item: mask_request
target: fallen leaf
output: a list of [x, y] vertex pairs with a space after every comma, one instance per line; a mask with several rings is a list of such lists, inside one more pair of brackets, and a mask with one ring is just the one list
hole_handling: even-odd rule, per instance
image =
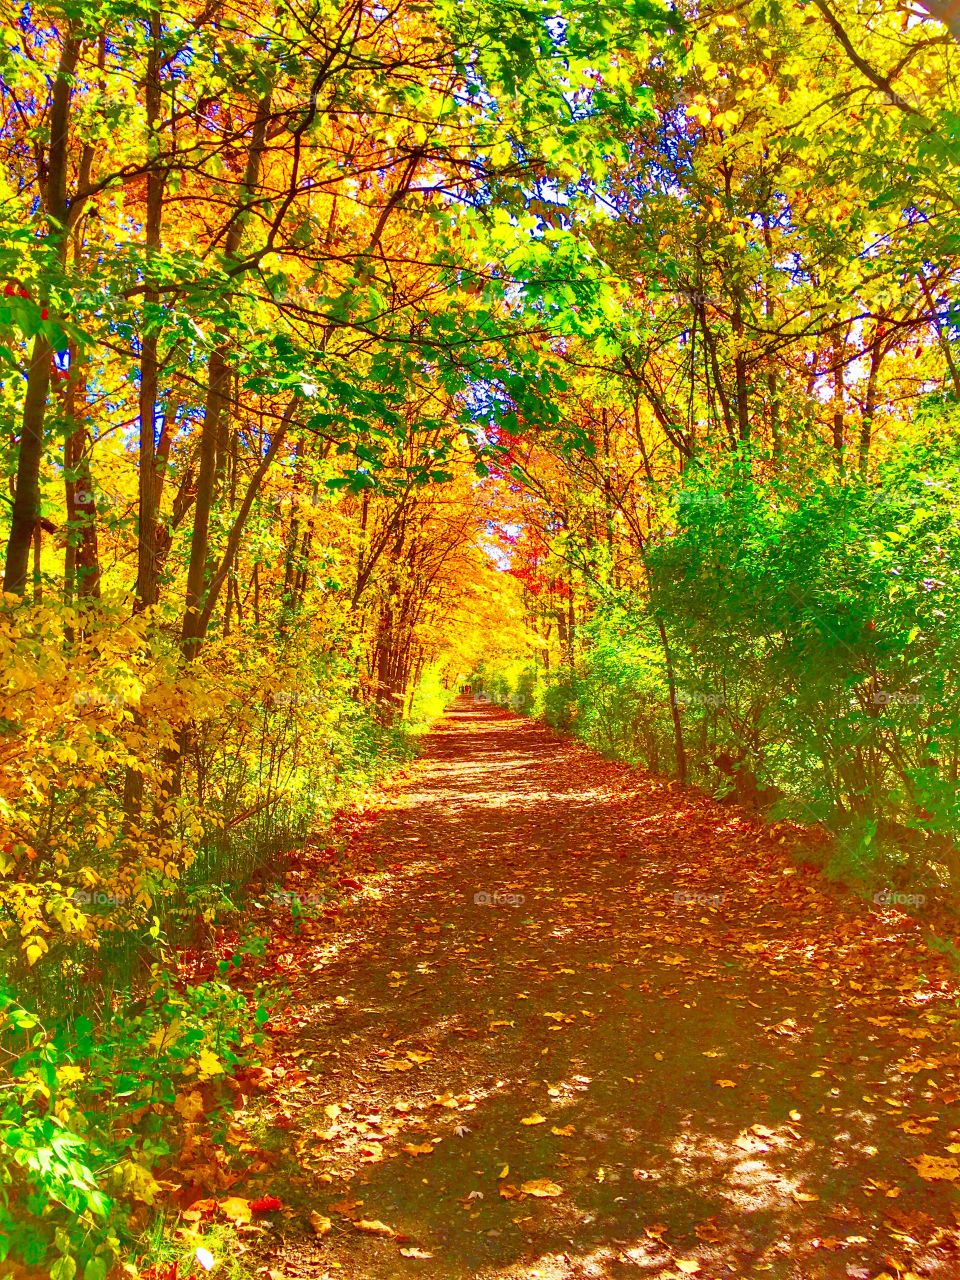
[[420, 1259], [428, 1259], [433, 1257], [433, 1254], [422, 1250], [415, 1246], [407, 1248], [399, 1248], [400, 1255], [405, 1258]]
[[250, 1223], [254, 1205], [246, 1199], [239, 1197], [230, 1197], [218, 1203], [222, 1213], [235, 1223], [239, 1224]]
[[538, 1113], [533, 1113], [533, 1114], [520, 1120], [521, 1124], [530, 1126], [545, 1123], [546, 1118], [542, 1115]]
[[354, 1227], [359, 1231], [365, 1233], [385, 1237], [393, 1237], [397, 1234], [394, 1229], [388, 1225], [378, 1220], [358, 1220], [353, 1223]]
[[270, 1212], [278, 1210], [282, 1208], [282, 1200], [275, 1196], [269, 1194], [249, 1202], [249, 1208], [253, 1213]]
[[525, 1194], [540, 1198], [553, 1198], [563, 1194], [563, 1189], [557, 1184], [547, 1179], [538, 1179], [524, 1182], [519, 1189]]
[[924, 1180], [943, 1181], [954, 1181], [960, 1178], [960, 1167], [955, 1160], [925, 1154], [908, 1162], [913, 1164], [919, 1176]]
[[330, 1218], [316, 1211], [311, 1211], [309, 1218], [312, 1227], [316, 1235], [322, 1237], [328, 1234], [332, 1228], [332, 1223]]
[[199, 1091], [195, 1090], [188, 1093], [184, 1092], [177, 1094], [173, 1108], [187, 1121], [193, 1121], [199, 1118], [204, 1112], [203, 1098]]

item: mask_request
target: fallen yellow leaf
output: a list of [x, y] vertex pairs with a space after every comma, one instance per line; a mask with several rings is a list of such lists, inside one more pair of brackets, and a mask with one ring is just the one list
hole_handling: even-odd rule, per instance
[[520, 1190], [524, 1193], [539, 1198], [554, 1198], [563, 1194], [563, 1189], [557, 1184], [547, 1179], [538, 1179], [522, 1183]]
[[232, 1221], [236, 1223], [250, 1223], [252, 1214], [248, 1200], [240, 1197], [231, 1197], [219, 1202], [219, 1209]]
[[388, 1225], [378, 1220], [360, 1220], [353, 1223], [354, 1227], [359, 1231], [369, 1234], [386, 1237], [392, 1237], [396, 1235], [395, 1230]]
[[954, 1181], [960, 1178], [960, 1167], [955, 1160], [925, 1154], [911, 1161], [920, 1177], [925, 1180], [946, 1181]]

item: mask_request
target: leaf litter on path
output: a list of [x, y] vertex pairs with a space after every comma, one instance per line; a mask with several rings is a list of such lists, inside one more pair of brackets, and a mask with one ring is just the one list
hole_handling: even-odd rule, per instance
[[[844, 895], [809, 866], [787, 864], [779, 836], [703, 796], [599, 756], [535, 723], [487, 708], [458, 705], [428, 738], [423, 759], [369, 812], [345, 820], [340, 872], [365, 887], [335, 918], [307, 921], [293, 937], [279, 929], [271, 944], [291, 993], [281, 1035], [270, 1037], [262, 1086], [246, 1104], [266, 1156], [246, 1195], [277, 1194], [286, 1207], [251, 1245], [265, 1266], [291, 1276], [314, 1255], [334, 1274], [388, 1279], [408, 1265], [436, 1278], [614, 1275], [626, 1265], [668, 1275], [804, 1276], [804, 1280], [872, 1280], [884, 1271], [950, 1280], [960, 1275], [956, 1156], [960, 1138], [957, 978], [943, 955], [925, 948], [917, 922]], [[309, 882], [309, 859], [296, 873]]]

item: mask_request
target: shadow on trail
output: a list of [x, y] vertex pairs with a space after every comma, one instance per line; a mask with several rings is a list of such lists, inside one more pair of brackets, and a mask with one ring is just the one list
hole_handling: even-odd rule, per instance
[[[284, 1197], [295, 1212], [268, 1237], [287, 1275], [478, 1277], [651, 1275], [873, 1278], [891, 1253], [933, 1278], [960, 1275], [951, 1181], [919, 1179], [907, 1159], [945, 1150], [959, 1123], [953, 985], [937, 958], [917, 955], [915, 929], [831, 892], [812, 874], [787, 866], [770, 840], [721, 807], [598, 757], [542, 727], [495, 710], [458, 706], [433, 735], [415, 776], [366, 837], [377, 867], [373, 894], [356, 902], [344, 948], [320, 953], [302, 1002], [297, 1061], [311, 1073], [298, 1095]], [[310, 1236], [309, 1210], [330, 1215], [334, 1226], [321, 1241]], [[357, 1230], [362, 1219], [387, 1224], [400, 1239]], [[432, 1258], [404, 1257], [414, 1245]], [[328, 1107], [342, 1108], [331, 1129]]]

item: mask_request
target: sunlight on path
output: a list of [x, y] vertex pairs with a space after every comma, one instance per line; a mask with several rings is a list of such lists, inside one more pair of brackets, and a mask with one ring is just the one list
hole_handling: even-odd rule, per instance
[[385, 810], [354, 842], [362, 887], [346, 920], [303, 934], [307, 953], [289, 1010], [291, 1033], [275, 1041], [279, 1083], [262, 1103], [263, 1144], [280, 1155], [269, 1184], [290, 1208], [250, 1248], [251, 1267], [282, 1276], [467, 1278], [650, 1276], [854, 1278], [915, 1272], [930, 1278], [960, 1276], [956, 986], [943, 959], [922, 947], [917, 924], [834, 892], [811, 868], [794, 868], [770, 838], [728, 809], [600, 757], [532, 722], [461, 702], [430, 737], [425, 757]]

